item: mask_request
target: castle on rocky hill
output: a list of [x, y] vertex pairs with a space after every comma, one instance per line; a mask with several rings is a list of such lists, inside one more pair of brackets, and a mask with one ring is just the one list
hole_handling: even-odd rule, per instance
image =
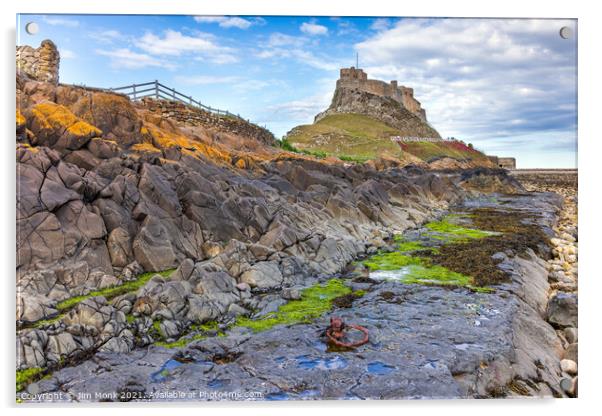
[[421, 107], [421, 103], [413, 97], [414, 92], [412, 88], [398, 85], [397, 81], [393, 80], [388, 83], [380, 80], [368, 79], [366, 73], [360, 68], [351, 67], [340, 69], [340, 77], [337, 81], [337, 89], [342, 88], [350, 88], [355, 89], [384, 97], [388, 97], [393, 99], [404, 106], [408, 110], [426, 122], [426, 111]]
[[368, 79], [367, 75], [362, 69], [351, 67], [340, 69], [340, 77], [337, 81], [336, 86], [330, 106], [324, 111], [315, 116], [314, 121], [316, 123], [331, 115], [338, 114], [359, 114], [371, 117], [398, 130], [403, 135], [411, 137], [430, 138], [441, 138], [440, 134], [427, 122], [426, 111], [421, 107], [421, 103], [413, 97], [414, 92], [412, 88], [401, 86], [395, 80], [388, 83], [380, 80]]

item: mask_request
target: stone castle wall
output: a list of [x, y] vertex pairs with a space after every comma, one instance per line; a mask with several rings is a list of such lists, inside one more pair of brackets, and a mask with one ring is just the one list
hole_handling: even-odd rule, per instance
[[59, 70], [60, 56], [56, 46], [51, 40], [43, 40], [39, 48], [35, 49], [27, 45], [16, 47], [16, 65], [18, 73], [26, 75], [34, 80], [58, 84], [59, 78]]
[[397, 81], [392, 81], [388, 83], [378, 80], [368, 79], [366, 74], [362, 69], [350, 68], [342, 68], [340, 71], [340, 77], [337, 83], [337, 88], [343, 88], [356, 89], [376, 95], [391, 98], [398, 102], [411, 112], [419, 117], [426, 122], [426, 114], [425, 110], [421, 108], [421, 103], [413, 97], [414, 92], [412, 88], [398, 85]]

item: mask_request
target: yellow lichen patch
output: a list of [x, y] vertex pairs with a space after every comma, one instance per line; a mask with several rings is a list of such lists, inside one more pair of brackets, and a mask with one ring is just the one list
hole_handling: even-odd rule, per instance
[[235, 164], [236, 167], [240, 169], [244, 169], [248, 166], [247, 165], [244, 159], [240, 158], [240, 160], [239, 158]]
[[76, 136], [89, 136], [91, 137], [96, 136], [100, 136], [102, 132], [97, 128], [85, 122], [80, 120], [75, 123], [67, 128], [68, 132]]
[[27, 143], [18, 143], [16, 147], [21, 148], [33, 153], [36, 153], [40, 150], [36, 147], [34, 147]]
[[16, 111], [16, 128], [18, 129], [23, 127], [26, 121], [26, 119], [18, 109]]
[[136, 143], [138, 144], [134, 144], [131, 148], [131, 150], [140, 152], [155, 153], [160, 155], [162, 154], [161, 150], [157, 149], [156, 147], [149, 143]]
[[174, 147], [178, 146], [182, 148], [186, 148], [191, 146], [191, 141], [185, 137], [181, 135], [170, 133], [164, 130], [150, 124], [145, 127], [150, 134], [153, 140], [153, 145], [160, 149], [170, 147]]
[[82, 136], [88, 136], [100, 135], [101, 131], [97, 128], [80, 119], [76, 116], [66, 107], [49, 102], [45, 102], [33, 106], [32, 113], [38, 122], [41, 128], [61, 131], [66, 130], [73, 135]]

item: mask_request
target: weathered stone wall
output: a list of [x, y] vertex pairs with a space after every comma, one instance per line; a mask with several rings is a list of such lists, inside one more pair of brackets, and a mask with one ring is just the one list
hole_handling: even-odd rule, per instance
[[392, 81], [388, 83], [378, 80], [368, 79], [366, 73], [361, 69], [352, 67], [340, 69], [340, 77], [337, 83], [337, 89], [356, 89], [383, 97], [388, 97], [393, 99], [401, 104], [408, 110], [426, 122], [426, 114], [425, 110], [421, 108], [421, 103], [413, 97], [414, 92], [412, 88], [398, 85], [397, 81]]
[[267, 145], [275, 145], [275, 138], [269, 130], [235, 117], [219, 116], [210, 112], [188, 106], [179, 102], [164, 100], [157, 100], [149, 98], [145, 98], [140, 102], [145, 108], [166, 118], [190, 125], [214, 128], [227, 132], [256, 140]]
[[506, 169], [516, 169], [516, 159], [511, 157], [506, 157], [488, 156], [489, 160], [498, 167]]
[[498, 159], [498, 166], [507, 169], [516, 169], [516, 159], [511, 157], [501, 157], [499, 158]]
[[51, 40], [43, 40], [39, 48], [35, 49], [28, 45], [18, 46], [16, 49], [16, 60], [17, 72], [26, 75], [35, 80], [57, 84], [59, 80], [59, 71], [60, 55], [56, 46]]

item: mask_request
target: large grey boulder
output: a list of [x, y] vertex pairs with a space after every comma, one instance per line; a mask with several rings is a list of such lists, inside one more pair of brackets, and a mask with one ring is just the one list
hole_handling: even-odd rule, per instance
[[160, 219], [149, 215], [144, 221], [141, 229], [134, 241], [133, 246], [133, 250], [135, 258], [142, 266], [146, 271], [162, 271], [174, 267], [176, 263], [176, 256], [174, 252], [167, 232]]
[[550, 298], [547, 311], [547, 319], [551, 324], [563, 327], [577, 327], [578, 321], [578, 301], [576, 293], [570, 293], [558, 292]]
[[252, 287], [256, 287], [261, 289], [276, 288], [282, 285], [283, 281], [283, 277], [277, 262], [272, 261], [258, 262], [240, 276], [240, 281], [247, 284]]
[[133, 257], [131, 239], [130, 235], [127, 230], [121, 227], [117, 227], [108, 234], [107, 246], [111, 260], [112, 265], [115, 267], [124, 267], [130, 262]]
[[46, 318], [58, 312], [54, 307], [54, 302], [43, 295], [30, 293], [19, 293], [17, 300], [17, 318], [16, 316], [17, 321], [32, 322]]

